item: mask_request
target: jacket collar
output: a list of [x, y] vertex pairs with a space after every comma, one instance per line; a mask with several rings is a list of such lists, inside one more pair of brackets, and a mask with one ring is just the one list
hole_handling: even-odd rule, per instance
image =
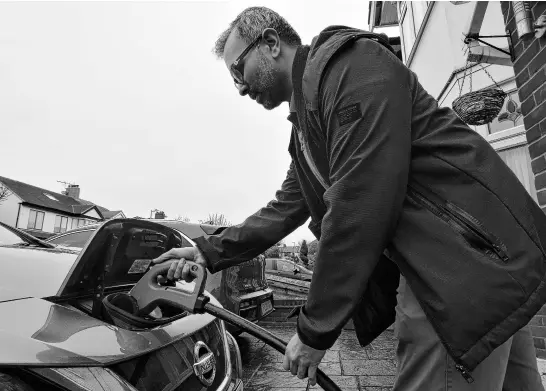
[[296, 101], [296, 90], [301, 91], [302, 85], [302, 81], [304, 72], [310, 49], [310, 46], [302, 45], [297, 47], [296, 53], [294, 59], [292, 66], [292, 84], [293, 90], [291, 98], [289, 107], [290, 113], [288, 117], [288, 120], [297, 126], [298, 124]]

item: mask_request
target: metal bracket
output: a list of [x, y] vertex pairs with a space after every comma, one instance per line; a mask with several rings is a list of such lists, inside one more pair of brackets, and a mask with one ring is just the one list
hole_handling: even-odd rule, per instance
[[[463, 43], [468, 44], [473, 41], [477, 41], [510, 56], [512, 63], [515, 59], [514, 55], [513, 44], [511, 34], [509, 30], [506, 30], [507, 35], [487, 35], [471, 34], [467, 35]], [[509, 52], [489, 43], [482, 40], [481, 38], [501, 38], [503, 37], [508, 38], [509, 44], [508, 48]]]

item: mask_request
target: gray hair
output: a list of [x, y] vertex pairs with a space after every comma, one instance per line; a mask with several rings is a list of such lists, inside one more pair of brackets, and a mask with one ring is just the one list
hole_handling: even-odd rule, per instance
[[243, 41], [249, 44], [261, 34], [265, 28], [272, 28], [276, 30], [281, 40], [291, 46], [301, 45], [301, 38], [289, 23], [275, 11], [265, 7], [249, 7], [244, 10], [231, 22], [229, 26], [218, 38], [213, 49], [213, 53], [221, 60], [224, 55], [224, 50], [226, 42], [232, 31], [236, 29], [239, 36]]

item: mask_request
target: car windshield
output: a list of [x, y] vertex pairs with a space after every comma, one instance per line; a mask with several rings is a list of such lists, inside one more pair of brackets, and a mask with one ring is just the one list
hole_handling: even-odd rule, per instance
[[59, 246], [84, 249], [83, 248], [90, 238], [94, 230], [87, 230], [83, 231], [75, 232], [59, 236], [48, 240], [48, 243], [55, 244], [53, 245]]
[[31, 243], [22, 237], [18, 235], [14, 232], [0, 225], [0, 246], [24, 245], [28, 245]]

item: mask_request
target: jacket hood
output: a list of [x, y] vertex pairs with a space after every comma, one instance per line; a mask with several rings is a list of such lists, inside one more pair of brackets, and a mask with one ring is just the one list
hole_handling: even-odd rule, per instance
[[379, 42], [393, 52], [389, 44], [388, 37], [384, 34], [376, 34], [367, 31], [340, 25], [336, 25], [328, 27], [312, 40], [311, 47], [304, 74], [302, 86], [306, 101], [310, 110], [317, 110], [320, 82], [323, 73], [329, 61], [340, 48], [360, 38], [368, 38]]

